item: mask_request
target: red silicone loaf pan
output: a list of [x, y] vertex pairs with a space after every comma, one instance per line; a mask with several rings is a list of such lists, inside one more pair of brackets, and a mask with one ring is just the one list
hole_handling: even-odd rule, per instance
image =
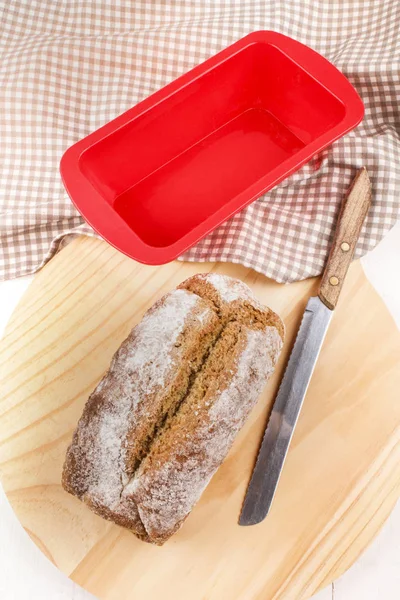
[[361, 121], [364, 111], [362, 101], [345, 76], [323, 57], [303, 44], [276, 32], [258, 31], [248, 35], [190, 71], [69, 148], [61, 159], [61, 173], [64, 184], [74, 204], [89, 224], [108, 242], [132, 258], [147, 264], [162, 264], [173, 260], [223, 222], [295, 171], [320, 151], [353, 128]]

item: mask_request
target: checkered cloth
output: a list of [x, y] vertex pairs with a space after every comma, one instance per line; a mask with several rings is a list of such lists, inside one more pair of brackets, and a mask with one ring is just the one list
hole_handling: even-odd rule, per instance
[[0, 23], [0, 145], [1, 278], [10, 278], [36, 271], [55, 253], [63, 237], [69, 234], [95, 235], [72, 205], [61, 183], [58, 168], [60, 158], [67, 147], [211, 55], [253, 30], [270, 29], [286, 34], [314, 48], [334, 63], [353, 83], [365, 103], [366, 115], [361, 125], [284, 182], [235, 216], [187, 252], [182, 259], [196, 261], [231, 261], [249, 266], [279, 281], [289, 282], [320, 274], [326, 258], [340, 202], [357, 168], [366, 165], [374, 187], [373, 205], [363, 229], [357, 249], [357, 257], [373, 248], [400, 217], [400, 0], [182, 0], [125, 1], [87, 0], [13, 0], [2, 4]]

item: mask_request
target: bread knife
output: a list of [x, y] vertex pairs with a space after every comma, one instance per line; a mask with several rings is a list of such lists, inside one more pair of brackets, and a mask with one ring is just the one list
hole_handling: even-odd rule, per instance
[[357, 174], [343, 202], [339, 216], [330, 253], [323, 273], [318, 296], [309, 298], [302, 320], [268, 423], [242, 508], [239, 524], [245, 526], [260, 523], [267, 515], [271, 506], [302, 405], [328, 328], [347, 272], [353, 256], [361, 228], [371, 203], [371, 184], [365, 166]]

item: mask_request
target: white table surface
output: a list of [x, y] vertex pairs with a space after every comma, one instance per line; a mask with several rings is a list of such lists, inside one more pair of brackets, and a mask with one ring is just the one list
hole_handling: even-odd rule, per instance
[[[8, 502], [0, 486], [0, 600], [87, 600], [93, 597], [76, 585], [54, 567], [41, 553], [21, 527]], [[318, 593], [312, 600], [400, 600], [400, 501], [388, 521], [370, 547], [349, 571], [332, 585]], [[400, 278], [398, 277], [400, 260], [400, 223], [395, 227], [377, 248], [361, 261], [367, 276], [382, 297], [400, 328]], [[0, 283], [0, 335], [13, 310], [32, 278], [22, 278], [15, 281]]]

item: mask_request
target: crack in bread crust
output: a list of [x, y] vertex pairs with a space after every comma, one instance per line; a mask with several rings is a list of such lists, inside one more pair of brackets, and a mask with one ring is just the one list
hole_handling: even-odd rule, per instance
[[[129, 440], [129, 433], [124, 450], [125, 454], [125, 481], [122, 482], [124, 486], [140, 465], [149, 452], [154, 439], [178, 410], [191, 387], [193, 381], [216, 342], [221, 334], [221, 326], [215, 321], [215, 327], [213, 331], [202, 334], [190, 344], [187, 352], [182, 356], [181, 365], [174, 379], [168, 387], [160, 392], [157, 399], [158, 409], [156, 413], [147, 417], [145, 425], [138, 433], [136, 429], [134, 440]], [[182, 333], [176, 346], [184, 345], [188, 327]]]
[[[183, 414], [184, 416], [197, 401], [198, 405], [204, 397], [211, 382], [207, 382], [207, 378], [221, 371], [224, 367], [225, 362], [221, 359], [222, 353], [226, 358], [226, 352], [232, 351], [238, 340], [238, 336], [241, 326], [228, 323], [219, 333], [212, 343], [203, 357], [202, 361], [197, 370], [191, 373], [186, 391], [179, 403], [175, 406], [174, 410], [165, 414], [162, 423], [156, 428], [147, 448], [147, 452], [142, 456], [141, 460], [136, 466], [131, 475], [130, 481], [124, 485], [120, 496], [122, 502], [127, 502], [129, 508], [137, 511], [139, 519], [148, 538], [149, 534], [143, 521], [140, 515], [140, 506], [136, 506], [134, 502], [125, 495], [125, 491], [135, 477], [135, 474], [145, 462], [152, 461], [153, 454], [162, 446], [164, 441], [168, 435], [168, 431], [176, 426], [180, 421]], [[217, 353], [217, 368], [213, 370], [210, 366], [216, 357]]]

